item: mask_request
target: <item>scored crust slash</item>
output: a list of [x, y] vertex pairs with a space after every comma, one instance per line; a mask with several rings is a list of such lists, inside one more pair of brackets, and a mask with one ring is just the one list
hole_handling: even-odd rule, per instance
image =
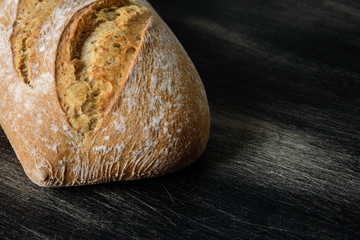
[[39, 0], [6, 1], [0, 1], [0, 8], [5, 10], [0, 13], [0, 52], [2, 56], [0, 63], [0, 85], [3, 90], [0, 94], [0, 122], [10, 141], [26, 173], [32, 181], [41, 186], [53, 187], [60, 186], [75, 186], [125, 180], [131, 180], [159, 176], [182, 169], [197, 160], [205, 149], [209, 137], [210, 123], [209, 108], [203, 84], [191, 60], [175, 36], [146, 0], [78, 0], [74, 1], [56, 0], [45, 1]]

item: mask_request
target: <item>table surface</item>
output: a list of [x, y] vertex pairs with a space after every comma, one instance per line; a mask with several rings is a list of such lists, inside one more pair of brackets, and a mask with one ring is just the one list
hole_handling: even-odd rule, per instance
[[121, 182], [85, 187], [52, 189], [40, 188], [31, 183], [24, 173], [4, 133], [0, 131], [0, 238], [70, 239], [144, 239], [360, 239], [360, 8], [360, 2], [347, 0], [273, 0], [269, 1], [251, 0], [196, 0], [188, 4], [182, 1], [153, 0], [151, 2], [178, 37], [196, 65], [207, 91], [212, 117], [211, 137], [206, 151], [199, 161], [181, 172], [160, 178], [131, 182]]

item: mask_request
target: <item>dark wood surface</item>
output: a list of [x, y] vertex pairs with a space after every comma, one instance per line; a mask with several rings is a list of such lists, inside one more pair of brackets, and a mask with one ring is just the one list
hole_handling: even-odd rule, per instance
[[210, 0], [184, 1], [153, 0], [151, 2], [181, 41], [197, 67], [207, 90], [212, 116], [211, 136], [206, 152], [197, 163], [179, 173], [155, 179], [132, 182], [123, 182], [75, 188], [49, 189], [40, 188], [31, 183], [24, 173], [4, 133], [0, 133], [0, 238], [9, 239], [204, 239], [360, 239], [360, 18], [360, 2], [355, 0], [228, 0], [220, 1]]

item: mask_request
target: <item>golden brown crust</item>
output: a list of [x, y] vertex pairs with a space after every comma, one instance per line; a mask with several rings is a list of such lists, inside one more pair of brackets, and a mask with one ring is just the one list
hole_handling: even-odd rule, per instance
[[[123, 180], [128, 180], [158, 176], [179, 170], [197, 160], [204, 150], [208, 139], [210, 126], [208, 105], [203, 85], [190, 59], [171, 31], [145, 0], [127, 1], [117, 1], [116, 11], [128, 11], [130, 17], [123, 19], [116, 19], [126, 27], [115, 27], [108, 23], [111, 28], [110, 35], [118, 31], [125, 33], [127, 43], [118, 53], [94, 55], [95, 47], [84, 48], [92, 38], [101, 41], [101, 46], [115, 46], [113, 40], [101, 34], [109, 27], [99, 25], [80, 45], [81, 53], [73, 50], [80, 41], [71, 41], [79, 37], [75, 29], [83, 29], [79, 23], [81, 18], [85, 25], [89, 20], [82, 18], [87, 11], [98, 12], [109, 7], [114, 1], [98, 1], [90, 0], [64, 1], [55, 6], [50, 16], [44, 20], [35, 41], [30, 47], [34, 49], [27, 61], [32, 79], [32, 87], [25, 83], [15, 68], [5, 68], [12, 59], [11, 43], [9, 38], [14, 29], [12, 24], [16, 19], [16, 11], [19, 1], [5, 0], [0, 3], [0, 9], [7, 9], [6, 14], [0, 13], [0, 51], [4, 57], [0, 62], [0, 85], [5, 91], [0, 94], [0, 121], [27, 175], [37, 184], [43, 186], [73, 186]], [[67, 82], [61, 77], [69, 75], [70, 82], [76, 80], [76, 67], [62, 67], [62, 63], [67, 61], [68, 66], [74, 66], [73, 59], [85, 62], [85, 75], [96, 81], [109, 81], [113, 87], [111, 96], [96, 102], [100, 118], [95, 128], [78, 128], [69, 120], [70, 116], [64, 107], [73, 102], [64, 100], [66, 96]], [[106, 67], [106, 59], [102, 62], [102, 56], [111, 56], [118, 61], [114, 66], [119, 68]], [[130, 59], [126, 59], [126, 50], [134, 46], [135, 52]], [[80, 94], [72, 96], [74, 101], [82, 101]], [[85, 48], [91, 53], [91, 57], [85, 57], [86, 53]], [[123, 76], [116, 78], [112, 76], [120, 72]], [[80, 93], [84, 91], [81, 87], [73, 93]], [[95, 65], [104, 67], [95, 70]], [[134, 19], [131, 15], [143, 17]], [[125, 29], [131, 29], [135, 32], [131, 33]], [[106, 92], [106, 87], [101, 90]], [[19, 109], [16, 113], [15, 106]], [[85, 134], [80, 134], [85, 129]]]
[[98, 129], [107, 109], [111, 109], [114, 99], [119, 93], [127, 78], [131, 66], [139, 52], [142, 38], [150, 20], [151, 12], [142, 6], [125, 1], [106, 1], [102, 0], [90, 5], [78, 12], [67, 27], [60, 41], [56, 65], [56, 78], [57, 90], [63, 109], [66, 113], [71, 126], [76, 129], [80, 138]]
[[15, 67], [23, 81], [30, 86], [32, 86], [32, 79], [30, 67], [28, 63], [34, 49], [35, 43], [40, 31], [43, 24], [51, 15], [56, 6], [60, 4], [62, 0], [45, 1], [41, 0], [21, 0], [18, 6], [17, 15], [10, 41], [12, 45], [13, 56]]

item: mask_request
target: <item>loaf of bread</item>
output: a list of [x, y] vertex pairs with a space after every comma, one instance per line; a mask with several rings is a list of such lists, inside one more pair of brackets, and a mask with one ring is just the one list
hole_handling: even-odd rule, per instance
[[208, 141], [210, 125], [209, 109], [204, 87], [194, 66], [178, 40], [148, 2], [140, 0], [1, 0], [0, 5], [0, 113], [0, 123], [11, 143], [28, 177], [36, 184], [47, 187], [72, 186], [154, 177], [180, 170], [197, 160], [203, 152]]

